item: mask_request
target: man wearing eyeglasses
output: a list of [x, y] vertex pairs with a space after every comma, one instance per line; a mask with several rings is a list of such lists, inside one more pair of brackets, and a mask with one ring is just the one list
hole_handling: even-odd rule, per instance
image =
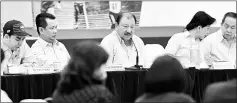
[[229, 12], [225, 14], [222, 20], [221, 27], [218, 31], [212, 34], [211, 34], [204, 39], [202, 43], [202, 49], [204, 53], [204, 57], [206, 62], [209, 66], [213, 65], [213, 63], [225, 63], [229, 64], [230, 63], [233, 65], [235, 65], [236, 61], [236, 22], [237, 14], [233, 12]]
[[121, 65], [125, 67], [127, 67], [134, 66], [137, 62], [139, 65], [143, 65], [144, 63], [144, 43], [142, 40], [142, 39], [135, 35], [136, 17], [131, 13], [125, 12], [127, 13], [121, 13], [119, 14], [117, 19], [116, 20], [117, 24], [118, 24], [114, 31], [110, 34], [103, 38], [102, 42], [101, 40], [101, 45], [106, 49], [110, 56], [107, 62], [107, 65], [115, 64], [117, 65]]

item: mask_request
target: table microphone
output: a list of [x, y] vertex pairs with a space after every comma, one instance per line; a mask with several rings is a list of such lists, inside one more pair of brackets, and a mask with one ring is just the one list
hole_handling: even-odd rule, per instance
[[134, 42], [133, 43], [133, 38], [132, 41], [136, 50], [136, 55], [137, 53], [136, 58], [136, 64], [134, 66], [135, 68], [141, 70], [142, 68], [141, 64], [140, 66], [139, 63], [139, 59], [138, 50]]

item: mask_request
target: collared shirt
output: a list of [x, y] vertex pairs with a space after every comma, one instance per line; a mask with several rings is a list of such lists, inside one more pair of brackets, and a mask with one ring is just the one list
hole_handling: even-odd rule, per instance
[[132, 45], [130, 46], [126, 46], [124, 42], [121, 38], [117, 33], [118, 32], [114, 31], [112, 33], [103, 38], [102, 42], [101, 40], [101, 45], [109, 54], [109, 58], [107, 62], [107, 65], [115, 64], [118, 65], [122, 65], [126, 67], [133, 66], [136, 64], [136, 58], [138, 52], [139, 61], [138, 65], [144, 65], [144, 44], [142, 40], [138, 36], [134, 35], [133, 34], [132, 41]]
[[235, 36], [234, 42], [230, 45], [228, 44], [226, 38], [225, 40], [222, 34], [221, 29], [216, 32], [212, 34], [211, 34], [205, 38], [202, 42], [202, 47], [201, 45], [204, 54], [205, 60], [207, 63], [207, 64], [211, 65], [214, 62], [231, 62], [235, 63], [236, 59], [236, 38]]
[[14, 51], [13, 51], [7, 47], [3, 41], [4, 41], [4, 38], [3, 40], [1, 43], [1, 47], [3, 50], [5, 54], [5, 58], [7, 66], [9, 64], [15, 65], [19, 65], [23, 63], [22, 62], [25, 58], [27, 53], [30, 48], [26, 42], [25, 39], [23, 42], [21, 46], [21, 47]]
[[[171, 54], [173, 55], [180, 61], [184, 68], [192, 67], [194, 65], [192, 64], [191, 63], [191, 55], [192, 45], [195, 44], [197, 45], [197, 50], [201, 51], [200, 50], [200, 41], [195, 40], [195, 38], [187, 31], [179, 33], [173, 35], [168, 42], [166, 47], [165, 49], [165, 53]], [[194, 58], [197, 59], [199, 59], [201, 64], [203, 64], [204, 60], [203, 54], [200, 51], [198, 56], [197, 54]]]
[[40, 38], [38, 38], [38, 40], [33, 44], [31, 48], [31, 52], [28, 54], [29, 60], [25, 60], [24, 62], [31, 62], [33, 61], [37, 63], [39, 67], [40, 66], [45, 66], [54, 65], [55, 63], [59, 63], [62, 65], [58, 68], [63, 69], [64, 66], [67, 65], [68, 62], [70, 58], [70, 56], [67, 50], [64, 45], [60, 42], [56, 40], [53, 44], [51, 43], [49, 43]]

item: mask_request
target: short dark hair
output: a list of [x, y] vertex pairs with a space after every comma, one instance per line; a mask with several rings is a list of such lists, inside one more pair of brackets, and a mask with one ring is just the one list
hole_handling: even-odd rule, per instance
[[108, 54], [98, 43], [90, 41], [84, 41], [77, 44], [76, 45], [73, 49], [71, 58], [68, 64], [64, 69], [62, 73], [61, 78], [58, 85], [58, 91], [65, 94], [70, 93], [74, 90], [78, 90], [83, 88], [86, 86], [94, 84], [103, 84], [103, 81], [95, 80], [97, 79], [93, 78], [93, 74], [96, 69], [100, 68], [101, 65], [106, 63], [108, 59], [109, 55]]
[[4, 52], [1, 48], [1, 64], [3, 60], [4, 60], [5, 56]]
[[231, 12], [227, 12], [224, 16], [221, 23], [222, 25], [224, 23], [227, 16], [230, 17], [231, 17], [236, 19], [237, 17], [237, 13]]
[[137, 21], [137, 20], [135, 15], [129, 12], [120, 12], [118, 15], [117, 19], [116, 20], [116, 21], [119, 26], [121, 19], [126, 15], [124, 14], [129, 14], [130, 15], [134, 18], [135, 22], [136, 25]]
[[155, 59], [149, 70], [146, 74], [145, 81], [145, 93], [158, 94], [170, 92], [183, 92], [186, 90], [187, 84], [186, 72], [185, 72], [183, 67], [179, 61], [175, 58], [167, 54], [164, 55], [159, 57]]
[[49, 13], [41, 13], [36, 16], [36, 21], [35, 19], [36, 23], [36, 24], [38, 35], [40, 35], [39, 28], [40, 27], [46, 28], [48, 24], [47, 25], [46, 18], [52, 19], [56, 19], [57, 18], [53, 15]]
[[207, 25], [212, 25], [216, 20], [216, 19], [212, 17], [208, 14], [203, 11], [198, 11], [193, 17], [189, 23], [187, 24], [185, 28], [187, 28], [185, 29], [189, 31], [199, 26], [204, 27], [209, 26]]

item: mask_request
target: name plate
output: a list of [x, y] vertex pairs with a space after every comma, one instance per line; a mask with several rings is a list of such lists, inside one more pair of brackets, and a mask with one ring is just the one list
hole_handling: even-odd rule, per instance
[[105, 67], [106, 71], [124, 71], [126, 69], [121, 65], [110, 65]]
[[228, 62], [214, 62], [213, 65], [213, 69], [236, 69], [235, 64]]
[[26, 74], [27, 70], [27, 67], [19, 66], [20, 65], [15, 65], [13, 66], [8, 66], [8, 73], [6, 74]]
[[48, 67], [36, 67], [32, 68], [29, 68], [28, 70], [28, 74], [45, 74], [54, 73], [54, 68]]

